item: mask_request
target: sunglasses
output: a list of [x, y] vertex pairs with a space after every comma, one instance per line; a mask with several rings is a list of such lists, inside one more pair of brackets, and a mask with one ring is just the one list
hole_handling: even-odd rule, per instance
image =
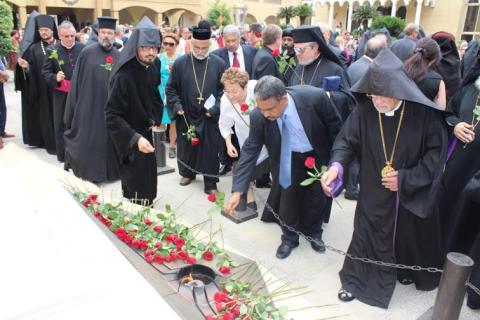
[[163, 46], [170, 46], [171, 47], [175, 46], [175, 43], [171, 42], [163, 42]]

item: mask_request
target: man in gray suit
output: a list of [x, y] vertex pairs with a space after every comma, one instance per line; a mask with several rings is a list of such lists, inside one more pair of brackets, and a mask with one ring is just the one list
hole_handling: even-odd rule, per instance
[[419, 26], [413, 23], [409, 23], [404, 30], [405, 37], [401, 39], [395, 41], [390, 48], [393, 53], [403, 62], [404, 62], [413, 55], [416, 46], [416, 42], [419, 34]]
[[361, 77], [365, 74], [372, 61], [378, 54], [382, 50], [387, 47], [386, 39], [384, 35], [377, 35], [368, 41], [365, 50], [364, 55], [358, 60], [349, 66], [347, 70], [350, 80], [352, 86], [359, 81]]

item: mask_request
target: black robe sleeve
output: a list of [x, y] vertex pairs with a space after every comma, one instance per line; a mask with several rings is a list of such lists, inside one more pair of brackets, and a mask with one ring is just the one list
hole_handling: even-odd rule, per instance
[[180, 64], [180, 60], [183, 61], [183, 59], [177, 59], [174, 63], [172, 68], [166, 88], [167, 106], [170, 112], [173, 116], [173, 118], [177, 117], [177, 113], [183, 110], [179, 89], [180, 87], [179, 83], [180, 79], [182, 65]]
[[330, 100], [326, 94], [321, 94], [323, 95], [318, 95], [318, 98], [316, 98], [316, 102], [314, 105], [316, 113], [318, 114], [325, 124], [328, 133], [328, 137], [332, 146], [341, 128], [342, 124], [342, 120], [340, 116], [337, 112], [335, 107], [331, 100]]
[[360, 158], [361, 141], [360, 128], [360, 112], [359, 108], [355, 108], [343, 126], [335, 140], [332, 149], [332, 154], [330, 162], [338, 162], [345, 168], [347, 168], [349, 164], [355, 157]]
[[128, 162], [129, 155], [133, 155], [133, 149], [141, 136], [140, 134], [136, 132], [124, 118], [125, 115], [129, 113], [128, 99], [126, 95], [129, 89], [126, 83], [124, 83], [124, 79], [117, 76], [117, 77], [113, 82], [112, 88], [105, 108], [107, 130], [114, 144], [119, 156], [121, 162], [123, 163]]
[[44, 62], [42, 69], [42, 75], [48, 85], [53, 88], [58, 87], [59, 85], [56, 78], [57, 73], [57, 69], [56, 62], [49, 58], [48, 59], [49, 54], [50, 56], [51, 50], [47, 49], [47, 56]]
[[443, 172], [447, 148], [447, 136], [445, 127], [442, 119], [443, 115], [438, 112], [433, 112], [429, 119], [425, 124], [426, 128], [423, 135], [422, 140], [423, 149], [422, 156], [415, 166], [398, 170], [398, 192], [401, 205], [420, 218], [427, 218], [432, 212], [436, 199], [436, 194]]
[[80, 86], [82, 77], [81, 76], [84, 66], [83, 68], [84, 55], [80, 54], [77, 60], [73, 75], [71, 81], [71, 85], [70, 90], [68, 94], [65, 107], [64, 122], [66, 130], [71, 128], [71, 123], [73, 119], [75, 111], [75, 107], [77, 103], [78, 95], [78, 87]]
[[250, 130], [249, 135], [242, 148], [233, 181], [232, 192], [239, 192], [243, 193], [247, 192], [249, 185], [253, 178], [255, 172], [256, 162], [263, 146], [265, 142], [264, 125], [263, 117], [257, 107], [250, 115]]
[[459, 111], [463, 94], [464, 89], [462, 89], [457, 92], [452, 98], [449, 102], [445, 111], [445, 119], [448, 124], [449, 125], [453, 127], [454, 127], [463, 120], [459, 118]]

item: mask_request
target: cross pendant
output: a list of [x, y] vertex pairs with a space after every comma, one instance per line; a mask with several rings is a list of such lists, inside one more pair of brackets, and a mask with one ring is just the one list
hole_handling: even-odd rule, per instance
[[198, 102], [198, 104], [201, 104], [203, 100], [205, 100], [201, 94], [200, 96], [196, 98]]

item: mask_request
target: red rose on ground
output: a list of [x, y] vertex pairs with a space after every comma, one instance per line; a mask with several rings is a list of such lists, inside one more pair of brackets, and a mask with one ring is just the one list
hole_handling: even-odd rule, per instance
[[273, 52], [271, 53], [273, 57], [277, 57], [280, 56], [280, 51], [279, 49], [275, 49], [271, 51]]
[[229, 267], [223, 266], [219, 268], [219, 270], [222, 274], [226, 275], [230, 274], [231, 270]]
[[225, 310], [225, 304], [223, 303], [215, 303], [215, 307], [218, 313], [219, 312], [223, 312], [221, 311]]
[[214, 193], [210, 194], [209, 194], [207, 198], [208, 200], [209, 201], [214, 203], [215, 201], [216, 203], [216, 194]]
[[214, 254], [209, 250], [208, 250], [203, 253], [203, 259], [207, 261], [212, 261], [214, 257]]
[[158, 254], [154, 256], [153, 260], [155, 263], [159, 263], [160, 264], [164, 262], [165, 261], [165, 257], [159, 254]]
[[151, 225], [152, 223], [152, 221], [148, 218], [146, 218], [144, 222], [146, 225]]
[[94, 216], [98, 218], [99, 217], [101, 216], [100, 212], [96, 211], [94, 212]]
[[243, 102], [240, 106], [240, 108], [242, 112], [246, 112], [249, 108], [248, 104], [244, 102], [244, 104]]
[[196, 137], [193, 137], [191, 140], [191, 144], [192, 146], [196, 146], [200, 144], [200, 139]]
[[196, 258], [194, 257], [189, 256], [191, 257], [187, 257], [185, 261], [189, 264], [195, 264], [196, 262]]
[[183, 238], [179, 237], [174, 240], [174, 244], [176, 245], [177, 249], [181, 249], [185, 244], [185, 240]]
[[160, 242], [156, 242], [158, 243], [155, 243], [154, 247], [157, 248], [161, 248], [162, 247], [162, 243]]
[[234, 313], [228, 312], [224, 314], [222, 319], [225, 320], [234, 320], [235, 318], [236, 317], [232, 314]]
[[231, 311], [235, 317], [241, 316], [240, 315], [240, 305], [239, 307], [238, 305], [234, 307]]
[[168, 262], [169, 262], [173, 261], [177, 259], [177, 254], [174, 252], [170, 252], [167, 257], [166, 260]]
[[154, 229], [155, 231], [160, 233], [161, 231], [162, 233], [163, 227], [160, 225], [158, 225], [154, 227]]
[[188, 253], [186, 251], [182, 250], [183, 251], [179, 251], [177, 254], [177, 256], [179, 259], [186, 260], [188, 257]]
[[214, 301], [218, 303], [223, 302], [228, 302], [230, 299], [226, 293], [222, 291], [219, 291], [214, 294]]
[[105, 62], [108, 63], [112, 63], [113, 62], [113, 58], [111, 56], [107, 56], [105, 59]]
[[146, 262], [148, 263], [152, 263], [154, 259], [152, 255], [149, 255], [145, 257]]
[[177, 237], [176, 236], [175, 234], [170, 234], [166, 236], [165, 241], [168, 243], [173, 243]]
[[304, 164], [305, 164], [305, 168], [306, 167], [309, 169], [314, 169], [315, 165], [315, 158], [313, 157], [307, 157]]

